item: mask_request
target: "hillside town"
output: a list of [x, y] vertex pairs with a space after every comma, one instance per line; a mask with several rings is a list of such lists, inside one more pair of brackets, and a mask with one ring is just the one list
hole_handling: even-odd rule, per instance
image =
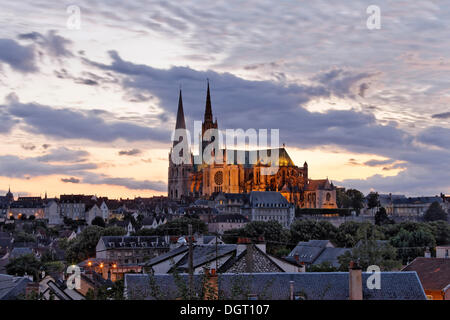
[[[57, 198], [15, 197], [11, 191], [0, 197], [0, 299], [80, 300], [91, 299], [270, 299], [290, 300], [307, 299], [341, 300], [352, 299], [418, 299], [441, 300], [450, 299], [450, 226], [448, 222], [450, 197], [443, 195], [412, 198], [401, 195], [370, 193], [365, 196], [354, 190], [337, 189], [337, 208], [299, 208], [289, 203], [279, 191], [252, 191], [248, 194], [216, 193], [206, 199], [176, 201], [167, 197], [116, 199], [92, 195], [61, 195]], [[366, 284], [372, 265], [379, 266], [381, 273], [381, 289], [369, 289]], [[71, 288], [67, 283], [74, 265], [80, 269], [79, 288]], [[177, 278], [187, 285], [193, 282], [188, 291], [181, 290]]]

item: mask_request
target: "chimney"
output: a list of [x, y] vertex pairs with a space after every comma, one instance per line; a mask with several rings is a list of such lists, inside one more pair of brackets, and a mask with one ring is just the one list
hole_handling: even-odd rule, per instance
[[358, 264], [353, 261], [350, 262], [349, 271], [349, 299], [352, 300], [363, 300], [362, 276], [362, 271]]
[[300, 262], [299, 272], [306, 272], [306, 266], [304, 262]]
[[218, 290], [219, 292], [218, 283], [218, 276], [216, 272], [216, 269], [211, 269], [205, 268], [205, 272], [204, 293], [204, 300], [218, 300]]
[[290, 300], [294, 300], [294, 281], [290, 281]]
[[424, 257], [427, 258], [431, 258], [431, 253], [429, 249], [429, 247], [427, 247], [425, 251]]

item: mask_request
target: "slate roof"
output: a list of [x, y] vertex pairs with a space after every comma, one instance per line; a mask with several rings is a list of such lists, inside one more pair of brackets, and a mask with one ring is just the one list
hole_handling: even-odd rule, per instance
[[436, 202], [441, 203], [443, 203], [443, 199], [440, 197], [436, 197], [414, 197], [402, 198], [393, 200], [393, 204], [424, 204]]
[[[216, 257], [220, 257], [226, 255], [235, 251], [236, 249], [236, 245], [231, 244], [229, 245], [220, 245], [216, 246], [206, 245], [195, 245], [193, 248], [193, 264], [194, 268], [201, 266], [211, 261], [215, 261]], [[186, 254], [177, 264], [177, 268], [179, 271], [188, 270], [188, 255]]]
[[316, 259], [313, 264], [320, 264], [325, 262], [329, 262], [334, 267], [338, 268], [340, 267], [340, 263], [339, 262], [338, 257], [342, 255], [346, 252], [350, 252], [352, 250], [349, 248], [325, 248], [323, 252]]
[[181, 253], [189, 251], [188, 250], [188, 246], [184, 245], [182, 245], [168, 252], [159, 255], [142, 264], [144, 266], [151, 266], [159, 263], [165, 260], [170, 259], [175, 256], [176, 256]]
[[423, 286], [427, 290], [441, 290], [450, 284], [450, 259], [442, 258], [432, 258], [418, 257], [412, 261], [412, 262], [402, 269], [402, 271], [413, 271], [417, 272], [419, 278]]
[[[261, 300], [289, 300], [290, 281], [294, 281], [294, 292], [301, 292], [307, 300], [349, 300], [349, 274], [345, 272], [327, 272], [307, 273], [264, 273], [218, 274], [219, 299], [247, 299], [247, 294], [257, 294]], [[425, 293], [415, 272], [381, 272], [381, 289], [369, 289], [363, 285], [363, 299], [370, 300], [426, 300]], [[151, 287], [149, 275], [143, 274], [125, 274], [125, 288], [130, 299], [155, 299], [154, 294], [157, 288], [164, 295], [162, 298], [170, 300], [180, 297], [178, 286], [175, 283], [173, 275], [165, 274], [151, 275], [153, 284]], [[195, 291], [201, 292], [202, 275], [194, 275]], [[188, 274], [180, 274], [181, 279], [188, 284]], [[363, 283], [364, 285], [371, 274], [363, 273]]]
[[310, 191], [321, 190], [332, 190], [332, 187], [330, 183], [329, 185], [329, 180], [327, 179], [321, 179], [317, 180], [309, 179], [308, 183], [306, 186], [306, 190]]
[[289, 254], [285, 259], [290, 262], [296, 263], [295, 255], [298, 254], [299, 261], [308, 264], [320, 264], [327, 261], [331, 263], [335, 268], [340, 266], [338, 259], [338, 257], [346, 252], [352, 250], [347, 248], [336, 248], [331, 244], [329, 240], [310, 240], [307, 242], [299, 242], [297, 245]]
[[[99, 241], [103, 241], [106, 248], [131, 248], [134, 242], [135, 247], [139, 247], [143, 248], [146, 247], [150, 248], [161, 247], [169, 247], [169, 244], [165, 242], [164, 237], [154, 236], [102, 236]], [[122, 247], [121, 243], [125, 244]]]
[[213, 217], [211, 223], [247, 223], [249, 220], [244, 216], [240, 214], [219, 214]]
[[16, 247], [11, 251], [10, 256], [12, 258], [18, 258], [18, 257], [30, 254], [33, 254], [33, 252], [31, 248], [25, 247]]
[[278, 192], [274, 191], [252, 191], [251, 193], [250, 191], [249, 201], [251, 206], [255, 207], [256, 206], [271, 207], [276, 204], [276, 205], [280, 205], [282, 207], [288, 207], [291, 205], [290, 204], [285, 197]]
[[16, 299], [18, 295], [25, 293], [27, 283], [31, 281], [25, 277], [16, 277], [4, 274], [0, 274], [0, 300], [11, 300]]

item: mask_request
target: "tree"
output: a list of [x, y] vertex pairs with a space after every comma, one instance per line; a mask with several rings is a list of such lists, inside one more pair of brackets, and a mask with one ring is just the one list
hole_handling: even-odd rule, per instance
[[157, 227], [156, 232], [157, 235], [188, 235], [188, 225], [191, 224], [193, 229], [194, 233], [204, 234], [208, 232], [208, 229], [206, 225], [202, 220], [196, 218], [180, 217], [182, 218], [175, 219]]
[[30, 215], [28, 219], [29, 220], [35, 220], [35, 216], [34, 215]]
[[317, 221], [309, 219], [305, 220], [297, 220], [292, 223], [290, 230], [290, 243], [298, 243], [299, 241], [318, 240], [334, 240], [337, 232], [337, 228], [333, 226], [330, 222], [326, 221]]
[[[367, 197], [367, 205], [369, 209], [378, 208], [380, 205], [379, 197], [378, 192], [370, 192], [368, 196]], [[373, 215], [373, 210], [372, 213]]]
[[435, 221], [440, 220], [447, 221], [447, 214], [442, 208], [440, 204], [436, 201], [429, 206], [423, 217], [425, 221]]
[[409, 231], [402, 228], [395, 237], [391, 238], [390, 242], [393, 246], [397, 248], [398, 252], [398, 257], [405, 264], [419, 256], [423, 256], [425, 251], [427, 247], [431, 248], [436, 246], [436, 242], [434, 237], [431, 231], [424, 227], [420, 227], [414, 231]]
[[350, 261], [357, 261], [362, 268], [365, 269], [372, 265], [379, 266], [382, 271], [398, 270], [401, 266], [401, 262], [397, 258], [397, 252], [395, 248], [387, 243], [380, 242], [372, 238], [372, 239], [362, 241], [355, 247], [353, 249], [338, 257], [339, 263], [341, 264], [340, 271], [347, 271], [350, 263]]
[[42, 265], [40, 261], [32, 254], [26, 254], [28, 255], [23, 255], [16, 258], [10, 259], [9, 263], [6, 266], [6, 270], [8, 274], [22, 276], [26, 274], [34, 276], [35, 279], [38, 279], [40, 277], [38, 275]]
[[381, 207], [377, 212], [375, 215], [375, 224], [379, 226], [386, 224], [393, 224], [394, 222], [393, 220], [389, 218], [384, 207]]
[[350, 189], [346, 191], [346, 195], [347, 195], [350, 201], [350, 205], [349, 206], [354, 209], [357, 213], [359, 216], [360, 211], [363, 207], [364, 203], [364, 195], [359, 191], [355, 189]]
[[238, 229], [234, 229], [226, 231], [223, 236], [223, 240], [228, 243], [237, 243], [238, 238], [242, 237], [249, 238], [253, 241], [257, 242], [259, 238], [264, 239], [267, 245], [267, 251], [272, 254], [276, 254], [277, 252], [282, 254], [282, 249], [286, 247], [286, 245], [289, 241], [289, 231], [283, 228], [283, 226], [277, 221], [272, 220], [270, 221], [253, 221], [247, 224], [242, 228]]
[[325, 261], [320, 264], [314, 265], [309, 265], [307, 268], [307, 272], [335, 272], [339, 271], [339, 269], [335, 267], [328, 261]]
[[351, 201], [348, 195], [346, 194], [345, 189], [341, 188], [338, 188], [336, 191], [336, 200], [338, 208], [349, 208], [351, 205]]
[[32, 234], [21, 231], [18, 231], [14, 236], [14, 241], [17, 242], [36, 242], [36, 239]]
[[116, 236], [124, 235], [126, 231], [121, 228], [112, 227], [108, 228], [104, 228], [92, 225], [85, 228], [74, 240], [70, 241], [67, 247], [66, 252], [66, 258], [67, 262], [72, 263], [77, 263], [82, 261], [90, 257], [94, 257], [96, 253], [95, 249], [98, 242], [101, 237], [106, 235], [111, 236]]
[[103, 228], [105, 227], [105, 223], [104, 219], [98, 216], [97, 216], [92, 220], [91, 225], [95, 225]]
[[383, 230], [379, 227], [369, 222], [363, 222], [347, 221], [339, 226], [336, 233], [335, 242], [338, 246], [343, 247], [353, 247], [360, 241], [372, 237], [379, 240], [386, 239]]
[[446, 245], [450, 244], [450, 224], [444, 221], [435, 221], [427, 223], [429, 227], [430, 226], [437, 245]]
[[112, 226], [104, 229], [103, 228], [102, 235], [103, 236], [121, 236], [126, 234], [127, 233], [124, 228], [116, 226]]

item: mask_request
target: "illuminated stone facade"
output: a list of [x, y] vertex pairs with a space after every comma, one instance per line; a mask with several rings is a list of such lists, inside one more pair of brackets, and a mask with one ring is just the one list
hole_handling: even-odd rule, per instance
[[[261, 152], [269, 157], [277, 149], [270, 149], [258, 150], [255, 156], [257, 160], [255, 164], [250, 164], [251, 152], [244, 150], [244, 164], [237, 164], [240, 151], [221, 149], [223, 162], [208, 164], [204, 163], [200, 165], [193, 164], [193, 154], [190, 155], [191, 163], [175, 164], [171, 161], [174, 147], [184, 139], [175, 140], [169, 155], [168, 190], [169, 198], [179, 200], [185, 197], [207, 198], [214, 194], [221, 192], [226, 193], [248, 193], [252, 191], [278, 191], [291, 203], [298, 207], [319, 208], [336, 208], [336, 192], [334, 186], [327, 180], [314, 180], [308, 179], [308, 165], [306, 161], [302, 167], [294, 165], [284, 146], [278, 149], [278, 163], [271, 164], [277, 169], [267, 174], [268, 165], [260, 160]], [[213, 121], [209, 83], [208, 85], [204, 120], [202, 124], [202, 135], [209, 129], [218, 129], [217, 120]], [[180, 92], [176, 125], [176, 129], [186, 129], [185, 124], [182, 97]], [[206, 147], [205, 143], [202, 144], [202, 152]], [[305, 195], [309, 196], [308, 203]]]

